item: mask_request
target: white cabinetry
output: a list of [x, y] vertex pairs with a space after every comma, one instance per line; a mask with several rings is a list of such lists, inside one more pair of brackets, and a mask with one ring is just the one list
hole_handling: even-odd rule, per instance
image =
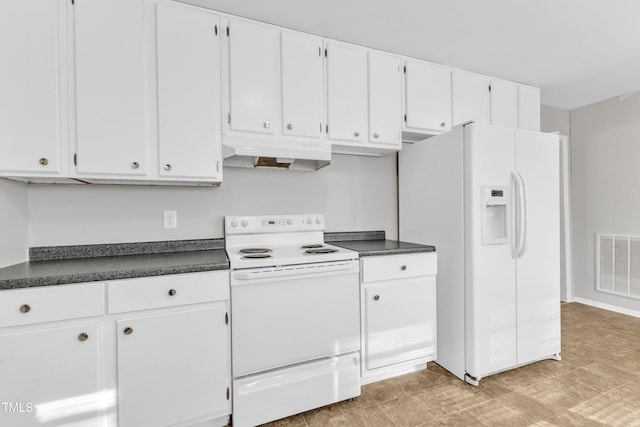
[[425, 139], [425, 135], [439, 134], [451, 129], [451, 70], [442, 66], [424, 61], [408, 59], [405, 62], [405, 91], [403, 137], [406, 141]]
[[489, 90], [491, 83], [490, 77], [463, 71], [455, 70], [452, 73], [452, 82], [453, 126], [472, 121], [477, 123], [490, 124], [491, 120], [491, 114], [490, 105], [491, 103]]
[[67, 154], [68, 140], [66, 84], [66, 10], [68, 2], [64, 0], [22, 0], [18, 1], [4, 1], [0, 3], [0, 80], [0, 174], [11, 176], [59, 176], [68, 174], [68, 159]]
[[365, 257], [361, 259], [362, 336], [362, 369], [363, 383], [368, 383], [424, 368], [427, 361], [436, 360], [436, 289], [437, 257], [435, 253], [414, 254]]
[[145, 28], [145, 9], [143, 0], [97, 0], [87, 1], [79, 0], [73, 7], [73, 19], [75, 79], [74, 93], [75, 105], [75, 132], [77, 160], [77, 176], [102, 176], [146, 177], [150, 172], [150, 142], [147, 130], [148, 118], [148, 103], [146, 94], [149, 89], [146, 71], [148, 57]]
[[504, 80], [493, 78], [491, 80], [491, 120], [490, 124], [500, 126], [515, 128], [518, 126], [517, 121], [518, 108], [517, 105], [517, 84]]
[[167, 1], [156, 3], [157, 98], [158, 160], [157, 167], [159, 178], [169, 180], [222, 181], [220, 55], [220, 17], [207, 11]]
[[101, 371], [102, 331], [102, 316], [105, 312], [104, 283], [56, 286], [46, 288], [0, 291], [0, 385], [0, 399], [6, 407], [0, 409], [0, 425], [20, 427], [44, 424], [53, 425], [68, 425], [75, 423], [86, 425], [101, 425], [107, 422], [105, 411], [113, 404], [113, 395], [103, 387]]
[[401, 149], [402, 79], [401, 66], [401, 58], [387, 53], [369, 50], [359, 46], [332, 41], [327, 41], [326, 46], [328, 140], [332, 142], [332, 151], [337, 153], [371, 155], [381, 155]]
[[230, 393], [229, 276], [227, 271], [163, 276], [110, 282], [108, 286], [109, 313], [116, 315], [118, 422], [121, 427], [167, 425], [213, 420], [220, 425], [225, 425], [231, 410]]
[[533, 87], [521, 85], [518, 85], [517, 92], [518, 118], [518, 128], [526, 130], [540, 131], [540, 89]]

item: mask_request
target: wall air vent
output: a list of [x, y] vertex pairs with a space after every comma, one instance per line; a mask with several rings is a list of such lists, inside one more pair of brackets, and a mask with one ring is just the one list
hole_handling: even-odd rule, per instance
[[596, 236], [596, 287], [598, 291], [624, 296], [640, 300], [640, 236], [613, 234], [598, 234]]

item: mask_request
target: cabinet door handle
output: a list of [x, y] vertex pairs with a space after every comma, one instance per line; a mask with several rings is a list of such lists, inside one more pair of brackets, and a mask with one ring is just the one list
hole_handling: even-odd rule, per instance
[[287, 124], [287, 128], [288, 130], [292, 130], [293, 128], [293, 127], [292, 123], [288, 123], [290, 124]]
[[133, 331], [134, 330], [130, 327], [125, 327], [123, 331], [125, 335], [131, 335]]
[[30, 312], [31, 308], [30, 305], [26, 304], [22, 304], [24, 305], [20, 306], [19, 311], [22, 313], [26, 313]]
[[47, 166], [48, 164], [48, 159], [43, 157], [39, 159], [39, 164], [43, 166]]
[[263, 124], [264, 129], [265, 128], [269, 128], [270, 127], [270, 123], [269, 121], [265, 121]]
[[445, 122], [441, 122], [440, 126], [443, 127], [447, 126], [446, 125], [446, 123]]
[[138, 169], [140, 165], [139, 164], [138, 162], [132, 162], [131, 167], [133, 169]]
[[82, 342], [86, 341], [89, 337], [89, 335], [88, 334], [83, 332], [78, 335], [78, 340]]
[[373, 136], [373, 137], [377, 139], [378, 137], [379, 139], [379, 134], [378, 133], [374, 133]]
[[373, 298], [376, 302], [377, 301], [380, 299], [380, 296], [378, 295], [374, 295]]
[[406, 265], [402, 265], [401, 268], [402, 271], [406, 271], [407, 270], [407, 266]]
[[353, 135], [356, 137], [359, 137], [360, 136], [360, 132], [359, 131], [355, 131]]
[[177, 292], [176, 291], [175, 289], [170, 289], [168, 292], [169, 295], [171, 296], [175, 296]]
[[165, 163], [164, 168], [166, 171], [170, 171], [172, 168], [171, 164], [166, 164]]

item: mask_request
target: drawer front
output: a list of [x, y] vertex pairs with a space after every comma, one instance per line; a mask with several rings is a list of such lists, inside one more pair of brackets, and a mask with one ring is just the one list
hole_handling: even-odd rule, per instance
[[419, 253], [417, 254], [410, 254], [383, 256], [364, 257], [361, 259], [362, 265], [362, 282], [371, 282], [433, 275], [437, 274], [437, 257], [436, 253]]
[[15, 290], [0, 291], [0, 327], [15, 326], [37, 323], [71, 319], [101, 315], [105, 315], [105, 293], [104, 282], [77, 284]]
[[108, 283], [108, 310], [110, 314], [199, 303], [229, 299], [229, 270], [224, 271], [168, 275], [114, 281]]

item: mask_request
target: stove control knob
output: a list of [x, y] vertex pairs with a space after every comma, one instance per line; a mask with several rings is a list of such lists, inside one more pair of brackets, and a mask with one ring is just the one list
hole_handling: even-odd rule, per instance
[[315, 222], [316, 224], [320, 224], [321, 223], [321, 219], [320, 218], [316, 218]]
[[289, 220], [288, 218], [286, 222], [287, 224], [288, 225], [292, 225], [293, 223], [293, 221], [290, 217]]
[[232, 220], [230, 224], [232, 228], [233, 226], [234, 228], [237, 227], [238, 224], [237, 221], [233, 220], [233, 222]]
[[312, 220], [309, 216], [306, 221], [308, 225], [311, 225], [312, 224]]
[[246, 220], [242, 220], [241, 224], [244, 228], [245, 227], [248, 225], [248, 221]]

